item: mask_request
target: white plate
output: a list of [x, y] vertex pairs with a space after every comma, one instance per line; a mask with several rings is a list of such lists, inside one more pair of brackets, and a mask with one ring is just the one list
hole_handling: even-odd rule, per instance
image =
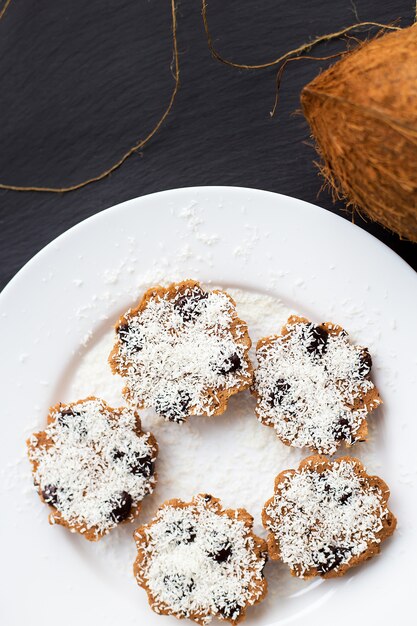
[[[388, 624], [394, 619], [403, 625], [414, 623], [414, 559], [417, 552], [417, 473], [415, 395], [417, 380], [417, 278], [413, 270], [379, 241], [337, 216], [301, 201], [262, 191], [223, 187], [171, 190], [129, 201], [86, 220], [51, 243], [21, 270], [1, 295], [0, 342], [2, 355], [1, 504], [1, 623], [7, 626], [53, 622], [61, 625], [176, 624], [174, 618], [160, 618], [149, 610], [143, 590], [137, 587], [131, 573], [134, 548], [130, 527], [119, 528], [95, 545], [47, 523], [47, 512], [33, 490], [24, 441], [30, 432], [42, 428], [49, 406], [62, 399], [73, 399], [76, 391], [102, 390], [117, 399], [119, 380], [111, 389], [104, 359], [109, 345], [108, 331], [121, 312], [138, 299], [145, 285], [168, 278], [193, 277], [205, 282], [267, 294], [281, 299], [285, 305], [263, 306], [264, 326], [255, 327], [254, 307], [248, 312], [255, 336], [270, 324], [272, 330], [289, 308], [321, 321], [331, 320], [347, 328], [356, 342], [372, 347], [375, 376], [385, 405], [372, 416], [372, 441], [352, 449], [386, 480], [392, 489], [391, 507], [400, 520], [397, 533], [384, 546], [380, 557], [339, 580], [309, 583], [291, 579], [284, 565], [268, 564], [271, 593], [265, 603], [249, 611], [247, 624], [322, 624], [333, 618], [341, 626], [353, 623]], [[229, 507], [249, 502], [252, 490], [254, 503], [272, 492], [273, 474], [296, 464], [301, 455], [280, 444], [272, 430], [259, 425], [251, 413], [251, 399], [234, 399], [227, 414], [212, 421], [194, 417], [184, 428], [160, 423], [147, 411], [145, 420], [171, 451], [162, 457], [160, 474], [168, 479], [147, 507], [155, 505], [164, 492], [178, 488], [178, 497], [189, 496], [187, 489], [216, 492]], [[251, 512], [259, 529], [260, 507]], [[102, 365], [95, 363], [103, 353]]]

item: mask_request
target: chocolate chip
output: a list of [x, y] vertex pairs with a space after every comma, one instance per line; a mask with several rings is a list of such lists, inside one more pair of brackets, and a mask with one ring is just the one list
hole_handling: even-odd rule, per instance
[[189, 533], [184, 539], [183, 543], [188, 544], [193, 543], [195, 540], [197, 535], [196, 534], [195, 529], [194, 531], [190, 531]]
[[[60, 415], [63, 417], [71, 417], [75, 415], [76, 414], [72, 408], [67, 408], [65, 409], [61, 409], [60, 411]], [[77, 414], [79, 414], [78, 412]]]
[[339, 499], [340, 504], [344, 505], [345, 504], [346, 504], [351, 497], [352, 495], [352, 491], [350, 490], [346, 491], [345, 491]]
[[365, 347], [361, 352], [359, 370], [359, 374], [363, 377], [365, 377], [369, 375], [372, 367], [372, 360], [371, 356], [369, 352]]
[[115, 460], [119, 460], [123, 459], [126, 455], [126, 453], [122, 451], [115, 449], [112, 453], [112, 458]]
[[117, 523], [121, 522], [127, 519], [131, 513], [132, 503], [132, 498], [130, 494], [124, 491], [121, 494], [113, 499], [112, 504], [113, 507], [110, 516], [113, 521]]
[[167, 420], [179, 423], [183, 422], [188, 415], [187, 410], [191, 402], [191, 398], [188, 392], [180, 389], [174, 402], [169, 403], [169, 399], [161, 398], [157, 398], [155, 402], [155, 411]]
[[[60, 409], [60, 413], [58, 414], [57, 421], [60, 425], [68, 429], [73, 418], [82, 416], [82, 411], [77, 409], [76, 407], [69, 407], [65, 409]], [[81, 422], [77, 422], [77, 432], [81, 437], [85, 437], [87, 434], [87, 428]]]
[[218, 370], [221, 375], [226, 375], [234, 372], [240, 369], [242, 365], [240, 357], [237, 353], [233, 353], [232, 355], [225, 360], [222, 366]]
[[173, 592], [176, 596], [180, 598], [184, 598], [192, 592], [195, 587], [195, 583], [192, 578], [188, 580], [186, 578], [183, 574], [174, 573], [165, 575], [163, 579], [164, 584], [167, 586], [169, 591]]
[[189, 544], [195, 541], [196, 537], [196, 530], [194, 526], [189, 522], [185, 520], [179, 520], [170, 524], [166, 529], [165, 533], [175, 541], [176, 545], [185, 544]]
[[147, 478], [153, 475], [154, 471], [154, 463], [151, 456], [141, 457], [137, 454], [133, 454], [133, 459], [129, 467], [130, 471], [133, 475], [141, 475]]
[[329, 546], [321, 549], [318, 552], [319, 555], [317, 560], [318, 562], [316, 566], [317, 571], [321, 576], [336, 568], [340, 565], [345, 558], [349, 551], [348, 549], [341, 547], [333, 546]]
[[187, 322], [191, 321], [201, 314], [198, 306], [200, 302], [208, 297], [208, 294], [198, 287], [195, 287], [191, 292], [178, 296], [174, 302], [174, 308], [181, 316], [184, 321]]
[[328, 481], [328, 476], [327, 472], [322, 472], [324, 473], [319, 473], [318, 477], [321, 484], [322, 483], [323, 485], [324, 482], [323, 488], [324, 492], [328, 495], [331, 491], [332, 490], [330, 485]]
[[129, 344], [128, 345], [129, 352], [139, 352], [143, 347], [140, 335], [136, 332], [130, 332], [130, 328], [127, 322], [119, 326], [117, 330], [121, 343]]
[[117, 330], [118, 336], [119, 334], [120, 341], [125, 342], [127, 341], [127, 336], [129, 331], [129, 327], [128, 323], [123, 323], [118, 326]]
[[[154, 472], [154, 463], [151, 456], [142, 457], [137, 453], [133, 453], [130, 461], [129, 462], [128, 468], [131, 474], [136, 475], [141, 475], [148, 479]], [[117, 461], [125, 458], [127, 454], [123, 451], [115, 449], [112, 453], [112, 458]]]
[[229, 602], [225, 601], [227, 603], [217, 607], [218, 611], [222, 617], [228, 619], [232, 618], [233, 621], [237, 621], [238, 616], [239, 618], [240, 612], [242, 607], [236, 602], [231, 601]]
[[307, 352], [315, 356], [322, 356], [327, 348], [328, 337], [328, 333], [325, 329], [320, 326], [315, 326], [311, 324], [306, 331], [304, 338]]
[[[164, 584], [168, 587], [173, 587], [177, 589], [180, 577], [178, 574], [168, 574], [164, 576], [163, 580]], [[184, 579], [184, 577], [181, 578]]]
[[344, 440], [348, 440], [351, 434], [351, 426], [347, 418], [341, 417], [336, 423], [333, 429], [333, 435], [335, 440], [338, 441]]
[[74, 417], [81, 414], [79, 412], [75, 412], [72, 408], [68, 408], [64, 409], [60, 409], [60, 412], [57, 419], [58, 423], [62, 426], [63, 426], [67, 427], [69, 424], [69, 420], [73, 417]]
[[283, 379], [278, 379], [275, 384], [274, 388], [270, 391], [269, 398], [270, 405], [274, 407], [281, 404], [284, 397], [289, 391], [291, 389], [291, 385]]
[[178, 313], [180, 313], [184, 321], [190, 321], [192, 317], [193, 302], [192, 302], [191, 298], [184, 295], [185, 296], [181, 296], [175, 301], [174, 308]]
[[226, 562], [230, 557], [232, 553], [232, 550], [230, 544], [225, 544], [224, 546], [215, 552], [211, 553], [209, 553], [209, 556], [215, 560], [216, 562], [220, 564]]
[[184, 391], [180, 391], [179, 394], [179, 406], [181, 411], [184, 416], [186, 416], [186, 410], [188, 409], [191, 399], [191, 398], [188, 392]]
[[55, 507], [58, 502], [58, 490], [57, 486], [48, 484], [42, 490], [42, 496], [46, 503]]
[[194, 542], [196, 538], [196, 529], [191, 523], [186, 520], [182, 520], [175, 523], [176, 528], [176, 532], [179, 533], [179, 539], [178, 543], [189, 544]]

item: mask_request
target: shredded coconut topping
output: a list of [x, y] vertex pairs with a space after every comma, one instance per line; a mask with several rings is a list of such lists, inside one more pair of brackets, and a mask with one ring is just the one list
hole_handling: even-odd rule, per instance
[[267, 527], [273, 534], [278, 546], [281, 559], [291, 567], [298, 576], [302, 577], [314, 567], [319, 574], [324, 574], [344, 564], [367, 550], [371, 544], [378, 544], [381, 540], [378, 534], [383, 528], [382, 520], [389, 514], [382, 492], [376, 485], [369, 484], [366, 478], [356, 473], [353, 458], [351, 463], [342, 459], [319, 472], [309, 465], [294, 473], [290, 472], [277, 487], [275, 496], [266, 507]]
[[189, 281], [173, 286], [167, 290], [158, 287], [149, 298], [146, 293], [141, 305], [134, 311], [128, 311], [118, 327], [118, 343], [110, 358], [115, 370], [126, 377], [126, 398], [141, 407], [152, 407], [167, 419], [181, 423], [189, 414], [213, 415], [230, 394], [248, 387], [252, 381], [252, 371], [247, 354], [250, 344], [246, 324], [238, 319], [233, 301], [226, 293], [205, 291], [196, 283]]
[[45, 502], [53, 506], [61, 517], [72, 527], [82, 527], [84, 531], [93, 528], [98, 536], [106, 532], [131, 515], [132, 508], [137, 506], [145, 495], [152, 492], [155, 481], [153, 470], [157, 451], [152, 442], [150, 433], [139, 432], [136, 414], [126, 408], [115, 410], [111, 409], [104, 401], [94, 398], [67, 405], [59, 405], [50, 414], [50, 423], [44, 431], [33, 435], [29, 441], [29, 457], [34, 467], [34, 481]]
[[256, 412], [260, 421], [273, 427], [280, 438], [291, 445], [298, 447], [308, 446], [321, 453], [333, 454], [343, 439], [350, 445], [360, 438], [359, 431], [369, 411], [381, 402], [369, 375], [372, 363], [369, 353], [365, 348], [350, 344], [344, 330], [329, 324], [316, 326], [301, 318], [290, 318], [282, 335], [262, 340], [257, 350], [258, 367], [255, 373], [255, 394], [258, 400]]
[[235, 510], [233, 517], [221, 511], [217, 501], [209, 496], [197, 496], [192, 503], [175, 505], [169, 503], [161, 508], [152, 523], [138, 530], [136, 536], [140, 556], [137, 562], [137, 579], [149, 590], [153, 610], [173, 614], [178, 617], [190, 617], [201, 623], [208, 623], [215, 614], [231, 621], [236, 620], [247, 605], [251, 605], [260, 600], [266, 591], [263, 570], [266, 560], [266, 552], [259, 553], [260, 540], [255, 537]]

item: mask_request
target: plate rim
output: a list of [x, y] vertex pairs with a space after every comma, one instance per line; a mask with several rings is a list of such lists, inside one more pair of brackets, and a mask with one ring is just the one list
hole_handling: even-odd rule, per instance
[[191, 186], [168, 189], [138, 196], [105, 208], [78, 222], [51, 240], [30, 258], [11, 278], [0, 293], [0, 305], [4, 296], [8, 294], [9, 290], [14, 287], [14, 282], [31, 267], [34, 262], [49, 251], [50, 246], [58, 243], [90, 221], [96, 220], [129, 205], [148, 198], [187, 192], [200, 192], [210, 191], [229, 192], [240, 191], [271, 196], [297, 202], [322, 216], [324, 213], [330, 220], [335, 219], [339, 224], [343, 223], [349, 228], [355, 229], [380, 246], [394, 258], [401, 263], [406, 271], [417, 280], [417, 272], [397, 253], [379, 239], [361, 227], [340, 215], [313, 203], [291, 196], [277, 192], [249, 187], [213, 185], [202, 185], [200, 186]]

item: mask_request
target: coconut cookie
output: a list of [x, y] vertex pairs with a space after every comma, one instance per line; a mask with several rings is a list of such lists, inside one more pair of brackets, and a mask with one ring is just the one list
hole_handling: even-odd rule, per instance
[[170, 500], [163, 504], [152, 521], [136, 530], [134, 537], [137, 545], [138, 553], [134, 566], [134, 574], [139, 585], [146, 590], [150, 606], [156, 613], [191, 619], [199, 624], [207, 624], [214, 617], [236, 624], [244, 619], [247, 607], [259, 603], [267, 594], [267, 584], [262, 572], [267, 559], [267, 546], [265, 541], [252, 533], [253, 519], [244, 509], [232, 510], [223, 510], [219, 500], [209, 495], [201, 494], [188, 503], [177, 500]]
[[114, 409], [98, 398], [91, 397], [74, 403], [58, 404], [51, 408], [46, 429], [31, 436], [28, 441], [28, 454], [33, 467], [34, 482], [42, 501], [48, 504], [51, 510], [49, 518], [51, 524], [60, 524], [92, 541], [98, 540], [118, 524], [137, 516], [143, 498], [153, 491], [156, 480], [154, 465], [157, 454], [157, 444], [152, 434], [142, 432], [139, 418], [136, 413], [125, 408]]
[[261, 422], [274, 428], [277, 435], [285, 444], [298, 447], [306, 446], [320, 453], [333, 454], [343, 441], [348, 446], [367, 438], [367, 414], [382, 403], [378, 392], [370, 378], [372, 360], [367, 348], [350, 344], [347, 334], [342, 328], [331, 323], [316, 325], [301, 317], [291, 316], [282, 330], [281, 334], [261, 339], [257, 345], [258, 366], [256, 370], [253, 392], [257, 399], [256, 414]]
[[360, 564], [379, 553], [381, 543], [394, 532], [397, 520], [388, 508], [389, 488], [378, 476], [368, 476], [360, 460], [350, 457], [342, 457], [332, 462], [317, 454], [302, 461], [298, 469], [281, 472], [275, 479], [275, 494], [265, 505], [263, 512], [263, 524], [269, 532], [268, 541], [269, 553], [272, 559], [280, 559], [290, 567], [293, 575], [303, 578], [318, 576], [325, 578], [342, 576], [350, 568]]
[[182, 422], [190, 415], [219, 415], [225, 411], [230, 396], [250, 386], [252, 382], [252, 367], [248, 355], [251, 344], [246, 325], [237, 315], [234, 301], [225, 291], [207, 291], [197, 282], [189, 280], [164, 288], [159, 286], [147, 291], [138, 306], [124, 314], [116, 325], [117, 340], [109, 358], [112, 370], [125, 378], [124, 394], [127, 400], [140, 408], [151, 407], [166, 419], [175, 422]]

